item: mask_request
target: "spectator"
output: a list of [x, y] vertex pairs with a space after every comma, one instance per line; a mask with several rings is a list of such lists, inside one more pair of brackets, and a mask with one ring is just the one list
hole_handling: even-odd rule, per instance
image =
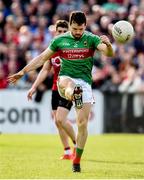
[[6, 89], [8, 85], [7, 80], [5, 74], [4, 69], [1, 63], [0, 66], [0, 89]]

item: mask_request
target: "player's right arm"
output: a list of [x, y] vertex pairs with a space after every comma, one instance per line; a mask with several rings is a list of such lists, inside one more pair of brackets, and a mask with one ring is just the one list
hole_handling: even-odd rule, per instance
[[33, 59], [32, 60], [30, 63], [25, 66], [22, 70], [17, 73], [10, 76], [8, 78], [9, 83], [15, 84], [19, 79], [27, 73], [36, 69], [44, 64], [54, 53], [54, 51], [48, 48], [44, 51], [38, 56]]
[[43, 67], [39, 73], [36, 79], [31, 88], [28, 92], [27, 98], [29, 99], [27, 100], [31, 100], [33, 95], [36, 91], [36, 90], [41, 83], [45, 80], [48, 75], [49, 72], [52, 66], [50, 61], [47, 61], [43, 66]]

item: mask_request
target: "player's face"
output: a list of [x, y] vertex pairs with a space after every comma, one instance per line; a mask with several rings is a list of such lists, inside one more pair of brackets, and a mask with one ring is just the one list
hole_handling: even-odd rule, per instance
[[56, 35], [59, 35], [64, 33], [68, 31], [68, 29], [63, 27], [58, 27], [56, 31]]
[[72, 23], [70, 26], [70, 30], [72, 34], [76, 39], [80, 39], [86, 28], [86, 25], [85, 24], [79, 25], [76, 23]]

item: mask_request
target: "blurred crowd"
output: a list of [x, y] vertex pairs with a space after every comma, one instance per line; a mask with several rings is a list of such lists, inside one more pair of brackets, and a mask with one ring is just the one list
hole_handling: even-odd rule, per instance
[[[87, 30], [97, 35], [106, 35], [110, 38], [116, 53], [115, 58], [110, 58], [103, 56], [97, 52], [95, 53], [94, 60], [94, 65], [92, 73], [93, 79], [93, 88], [97, 88], [103, 91], [118, 92], [144, 92], [144, 0], [24, 0], [26, 1], [18, 0], [0, 0], [0, 89], [9, 88], [17, 88], [21, 89], [30, 87], [37, 75], [38, 71], [32, 72], [26, 75], [18, 82], [17, 86], [8, 85], [6, 78], [8, 75], [13, 74], [24, 67], [30, 60], [38, 55], [48, 46], [50, 41], [54, 36], [55, 27], [53, 26], [58, 19], [63, 19], [67, 20], [71, 11], [76, 10], [82, 10], [87, 16]], [[125, 45], [117, 44], [112, 37], [111, 32], [113, 24], [120, 20], [127, 20], [132, 23], [135, 31], [135, 35], [132, 41]], [[50, 72], [48, 77], [40, 88], [44, 89], [51, 88], [53, 72]]]

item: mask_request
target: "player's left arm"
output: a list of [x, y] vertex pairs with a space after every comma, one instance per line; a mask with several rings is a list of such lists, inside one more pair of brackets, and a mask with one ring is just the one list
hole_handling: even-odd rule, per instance
[[114, 55], [114, 51], [112, 47], [112, 45], [108, 37], [104, 35], [99, 37], [101, 38], [101, 39], [101, 43], [99, 45], [98, 43], [97, 49], [105, 55], [111, 57], [115, 56]]

